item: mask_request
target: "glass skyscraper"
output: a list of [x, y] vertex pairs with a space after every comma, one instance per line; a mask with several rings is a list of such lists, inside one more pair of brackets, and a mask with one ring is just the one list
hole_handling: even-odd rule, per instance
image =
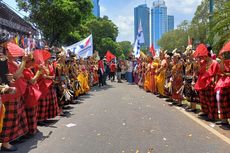
[[168, 31], [170, 31], [174, 30], [174, 16], [170, 15], [168, 15]]
[[134, 36], [135, 38], [134, 43], [135, 41], [138, 33], [138, 29], [140, 22], [141, 22], [143, 30], [145, 42], [146, 43], [142, 46], [149, 47], [150, 43], [150, 23], [149, 25], [150, 21], [150, 10], [147, 6], [147, 4], [142, 4], [144, 5], [140, 5], [135, 8], [134, 9]]
[[162, 36], [162, 35], [168, 31], [168, 21], [167, 8], [164, 0], [156, 0], [153, 2], [153, 6], [151, 10], [151, 16], [152, 22], [151, 20], [152, 34], [152, 42], [154, 43], [154, 47], [155, 49], [159, 49], [159, 47], [157, 43], [158, 41]]
[[93, 0], [93, 6], [94, 4], [93, 13], [96, 17], [100, 17], [100, 9], [99, 0]]

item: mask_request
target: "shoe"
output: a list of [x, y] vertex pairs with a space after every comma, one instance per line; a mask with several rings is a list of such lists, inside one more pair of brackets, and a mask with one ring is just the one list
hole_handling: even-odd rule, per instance
[[70, 104], [74, 105], [79, 103], [78, 102], [77, 100], [73, 100], [75, 101], [71, 101]]
[[202, 117], [202, 116], [206, 116], [208, 115], [202, 112], [198, 114], [198, 115]]
[[17, 147], [16, 147], [12, 145], [10, 148], [7, 148], [3, 146], [1, 147], [1, 151], [10, 152], [12, 152], [17, 151]]
[[37, 126], [46, 126], [46, 123], [41, 121], [40, 120], [37, 124]]
[[68, 110], [72, 108], [69, 106], [65, 106], [61, 108], [64, 110]]

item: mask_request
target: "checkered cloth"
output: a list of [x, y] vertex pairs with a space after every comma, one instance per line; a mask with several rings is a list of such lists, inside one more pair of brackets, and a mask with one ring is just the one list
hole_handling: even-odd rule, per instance
[[219, 100], [220, 104], [220, 118], [223, 119], [229, 119], [230, 117], [230, 87], [225, 87], [227, 88], [222, 88], [220, 91], [220, 102]]
[[36, 106], [30, 108], [26, 108], [26, 115], [28, 124], [29, 134], [35, 134], [37, 131], [37, 111], [38, 107]]
[[18, 98], [13, 101], [7, 101], [3, 102], [5, 106], [6, 111], [5, 113], [5, 117], [3, 121], [3, 127], [2, 131], [0, 135], [0, 142], [2, 143], [6, 143], [14, 140], [24, 135], [28, 132], [28, 125], [26, 116], [25, 107], [23, 102], [21, 98]]
[[217, 104], [216, 95], [214, 91], [214, 87], [211, 85], [206, 88], [207, 89], [201, 90], [199, 91], [199, 95], [200, 101], [202, 112], [205, 112], [203, 113], [208, 114], [209, 119], [218, 119], [218, 111]]
[[44, 121], [48, 119], [56, 117], [59, 113], [59, 109], [57, 100], [56, 89], [55, 91], [53, 87], [51, 87], [46, 95], [41, 97], [39, 101], [38, 108], [38, 112], [37, 117], [38, 121]]
[[49, 110], [47, 116], [48, 119], [53, 118], [55, 118], [59, 113], [59, 108], [57, 98], [56, 90], [52, 87], [51, 86], [50, 95], [48, 109]]

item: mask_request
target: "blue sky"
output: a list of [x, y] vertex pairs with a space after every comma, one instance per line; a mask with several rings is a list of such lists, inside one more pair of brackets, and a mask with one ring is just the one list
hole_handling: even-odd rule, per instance
[[[134, 7], [135, 7], [141, 4], [145, 3], [145, 0], [100, 0], [101, 12], [101, 16], [106, 15], [118, 26], [119, 30], [119, 35], [117, 40], [119, 41], [128, 40], [132, 42], [133, 42], [134, 38], [134, 24], [133, 26], [134, 20]], [[201, 0], [165, 0], [169, 15], [174, 15], [175, 17], [175, 27], [179, 24], [184, 20], [191, 20], [194, 15], [195, 12], [197, 7], [201, 2]], [[16, 4], [15, 0], [2, 0], [11, 6], [15, 8], [16, 8]], [[147, 3], [150, 8], [152, 5], [153, 0], [146, 0]]]

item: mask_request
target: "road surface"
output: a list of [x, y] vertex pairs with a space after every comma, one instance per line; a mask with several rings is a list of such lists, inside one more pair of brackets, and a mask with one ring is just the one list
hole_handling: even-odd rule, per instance
[[[16, 144], [19, 149], [16, 153], [89, 153], [147, 153], [149, 150], [149, 153], [230, 153], [230, 145], [202, 126], [190, 118], [175, 107], [171, 107], [162, 99], [160, 99], [150, 93], [145, 92], [134, 85], [127, 85], [127, 83], [118, 84], [114, 82], [103, 88], [95, 88], [87, 95], [80, 97], [80, 104], [74, 105], [71, 111], [72, 115], [67, 118], [59, 118], [54, 119], [52, 124], [48, 127], [39, 127], [40, 132], [35, 137], [28, 140], [21, 144]], [[224, 132], [229, 133], [229, 130]]]

